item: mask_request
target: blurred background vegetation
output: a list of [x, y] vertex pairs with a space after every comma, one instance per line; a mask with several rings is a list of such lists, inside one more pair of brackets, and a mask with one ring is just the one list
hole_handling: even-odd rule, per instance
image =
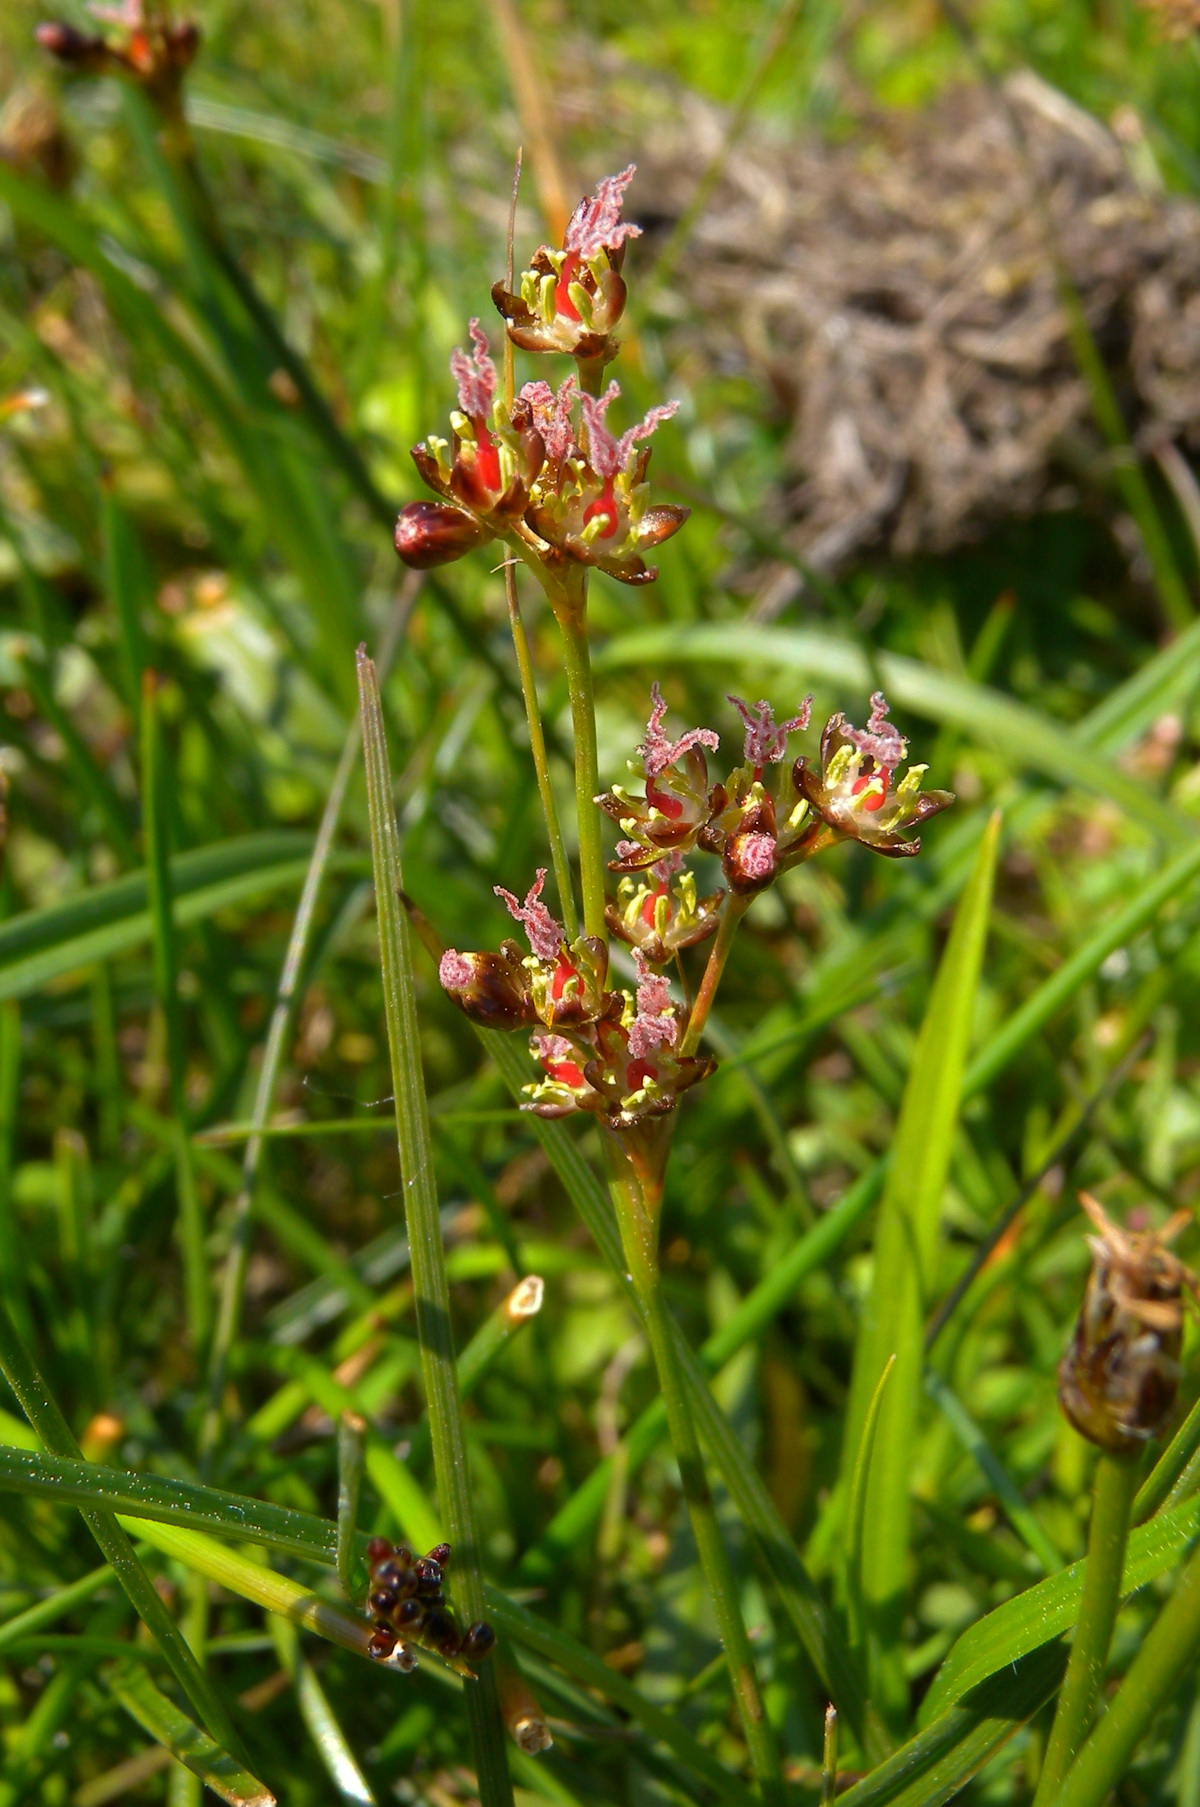
[[[1081, 392], [1094, 429], [1087, 458], [1047, 453], [1050, 478], [1019, 515], [986, 520], [943, 551], [873, 542], [814, 572], [791, 539], [794, 402], [732, 326], [718, 345], [696, 307], [712, 237], [677, 228], [689, 119], [717, 132], [702, 205], [718, 206], [743, 158], [904, 135], [952, 90], [1027, 67], [1115, 132], [1146, 208], [1187, 207], [1200, 179], [1200, 59], [1167, 16], [1114, 0], [992, 0], [969, 7], [967, 39], [931, 0], [865, 6], [538, 0], [201, 3], [202, 48], [185, 87], [201, 189], [186, 189], [142, 97], [109, 78], [63, 77], [32, 43], [41, 8], [9, 0], [0, 19], [0, 753], [10, 812], [0, 930], [0, 1282], [89, 1456], [166, 1475], [195, 1475], [205, 1368], [186, 1332], [176, 1198], [194, 1185], [214, 1278], [233, 1236], [245, 1123], [299, 889], [351, 716], [354, 646], [402, 618], [403, 639], [386, 692], [408, 887], [447, 943], [493, 946], [506, 927], [492, 884], [522, 892], [545, 853], [500, 581], [480, 554], [405, 590], [390, 543], [390, 518], [420, 487], [406, 450], [448, 415], [447, 357], [503, 269], [513, 152], [526, 145], [517, 258], [541, 241], [557, 169], [567, 200], [647, 146], [675, 181], [634, 184], [628, 212], [650, 229], [630, 253], [629, 418], [665, 392], [683, 404], [655, 448], [656, 479], [696, 510], [650, 590], [594, 586], [602, 772], [620, 779], [658, 676], [680, 721], [736, 730], [724, 691], [862, 713], [880, 658], [913, 754], [961, 798], [913, 863], [843, 848], [757, 903], [736, 949], [713, 1033], [723, 1070], [683, 1106], [663, 1225], [670, 1300], [698, 1344], [888, 1147], [936, 956], [990, 808], [1005, 809], [1004, 847], [974, 1038], [981, 1060], [1016, 1013], [1194, 840], [1200, 825], [1196, 497], [1187, 438], [1114, 451], [1113, 407], [1135, 435], [1146, 416], [1113, 339]], [[945, 1294], [1031, 1177], [1039, 1181], [938, 1351], [938, 1371], [1002, 1460], [1050, 1556], [1075, 1559], [1086, 1527], [1085, 1448], [1056, 1414], [1053, 1377], [1086, 1269], [1073, 1191], [1086, 1183], [1117, 1212], [1192, 1203], [1200, 1186], [1200, 897], [1192, 883], [1063, 987], [1060, 1007], [966, 1105], [955, 1144], [933, 1298]], [[302, 1358], [335, 1369], [393, 1444], [409, 1438], [420, 1407], [402, 1240], [361, 779], [354, 777], [322, 893], [255, 1204], [244, 1326], [229, 1359], [225, 1435], [208, 1480], [329, 1516], [337, 1496], [334, 1428]], [[424, 1045], [461, 1343], [523, 1273], [547, 1278], [545, 1310], [488, 1374], [472, 1405], [474, 1475], [491, 1574], [518, 1587], [520, 1559], [654, 1389], [628, 1312], [528, 1128], [429, 971], [423, 975]], [[538, 1607], [735, 1763], [740, 1752], [669, 1461], [657, 1455], [541, 1578]], [[871, 1282], [869, 1215], [720, 1376], [719, 1396], [816, 1574], [838, 1571], [834, 1494], [856, 1324]], [[931, 1401], [922, 1424], [905, 1664], [919, 1693], [962, 1628], [1041, 1571], [953, 1421]], [[104, 1787], [138, 1741], [82, 1649], [0, 1664], [5, 1800], [166, 1799], [162, 1774]], [[376, 1675], [338, 1650], [322, 1666], [323, 1687], [379, 1799], [465, 1800], [461, 1718], [437, 1677]], [[0, 1608], [6, 1617], [95, 1562], [72, 1514], [6, 1493], [0, 1511]], [[517, 1777], [536, 1799], [647, 1802], [669, 1787], [613, 1736], [573, 1745], [571, 1735]], [[811, 1799], [824, 1697], [783, 1617], [761, 1644], [800, 1799]], [[289, 1802], [330, 1800], [332, 1788], [285, 1687], [244, 1720], [257, 1771]], [[1140, 1759], [1127, 1800], [1200, 1801], [1200, 1697], [1189, 1683]], [[145, 865], [146, 710], [162, 738], [162, 836], [174, 859], [175, 946], [165, 946], [143, 892], [103, 889]], [[259, 1617], [227, 1596], [212, 1607], [212, 1661], [232, 1698], [280, 1671]], [[565, 799], [570, 720], [553, 627], [530, 598], [530, 628]], [[1019, 1801], [1033, 1732], [1020, 1732], [963, 1798]], [[115, 1636], [120, 1607], [80, 1608], [75, 1633]], [[1134, 1648], [1152, 1599], [1121, 1619], [1117, 1653]], [[780, 568], [797, 574], [780, 606], [759, 606]], [[746, 1551], [754, 1618], [772, 1624]], [[1115, 1072], [1083, 1135], [1062, 1141]]]

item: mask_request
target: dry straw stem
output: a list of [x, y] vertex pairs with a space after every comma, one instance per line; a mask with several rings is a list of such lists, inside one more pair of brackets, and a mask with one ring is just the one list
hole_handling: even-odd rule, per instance
[[[455, 1556], [458, 1599], [468, 1623], [484, 1619], [483, 1579], [454, 1354], [449, 1298], [420, 1047], [408, 924], [401, 900], [402, 872], [383, 717], [374, 665], [362, 647], [357, 660], [383, 987], [418, 1334], [440, 1509]], [[503, 1728], [492, 1672], [485, 1665], [465, 1692], [482, 1807], [513, 1807]]]

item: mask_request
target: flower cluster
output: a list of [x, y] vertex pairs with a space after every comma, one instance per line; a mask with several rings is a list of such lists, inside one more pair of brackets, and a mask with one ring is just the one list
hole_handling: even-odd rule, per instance
[[118, 5], [92, 4], [88, 10], [102, 23], [114, 29], [106, 34], [85, 32], [63, 22], [44, 23], [37, 28], [36, 39], [41, 47], [67, 68], [85, 74], [119, 74], [133, 80], [146, 89], [159, 104], [177, 110], [183, 73], [195, 58], [200, 44], [200, 30], [192, 20], [175, 21], [153, 7], [148, 13], [144, 0], [124, 0]]
[[1084, 1438], [1115, 1452], [1136, 1450], [1162, 1430], [1172, 1413], [1182, 1373], [1180, 1358], [1184, 1296], [1200, 1297], [1199, 1283], [1168, 1246], [1193, 1217], [1186, 1209], [1175, 1214], [1160, 1231], [1126, 1232], [1113, 1223], [1095, 1199], [1081, 1192], [1080, 1202], [1099, 1234], [1088, 1239], [1094, 1261], [1072, 1339], [1058, 1369], [1058, 1399], [1067, 1418]]
[[[677, 410], [674, 402], [655, 407], [618, 437], [608, 425], [607, 414], [621, 391], [614, 381], [598, 396], [573, 372], [555, 389], [543, 379], [526, 383], [508, 406], [498, 395], [497, 370], [478, 319], [470, 321], [471, 352], [459, 348], [450, 359], [460, 404], [451, 417], [451, 439], [430, 436], [412, 452], [422, 478], [443, 500], [411, 503], [400, 512], [395, 535], [396, 552], [411, 566], [422, 569], [449, 562], [494, 538], [508, 541], [548, 572], [593, 566], [632, 586], [653, 581], [657, 573], [642, 556], [678, 531], [690, 511], [670, 504], [651, 504], [646, 479], [651, 449], [643, 443]], [[617, 352], [611, 333], [624, 307], [626, 288], [619, 274], [626, 241], [640, 229], [620, 220], [622, 198], [633, 168], [606, 180], [581, 203], [568, 226], [562, 250], [540, 249], [517, 297], [498, 285], [493, 294], [515, 344], [534, 352], [564, 352], [576, 358], [581, 374], [598, 369]]]
[[568, 946], [564, 930], [539, 899], [546, 875], [542, 868], [523, 903], [498, 886], [497, 893], [525, 929], [531, 952], [523, 958], [515, 942], [504, 943], [500, 953], [446, 951], [439, 964], [439, 979], [446, 992], [472, 1020], [490, 1027], [516, 1028], [537, 1023], [547, 1031], [533, 1035], [530, 1045], [543, 1077], [528, 1089], [528, 1109], [555, 1118], [582, 1110], [603, 1118], [612, 1129], [623, 1130], [673, 1109], [679, 1094], [711, 1071], [712, 1061], [678, 1053], [684, 1023], [664, 977], [653, 970], [652, 958], [635, 943], [636, 993], [606, 988], [607, 956], [602, 943], [583, 936]]
[[482, 1621], [461, 1632], [443, 1594], [444, 1571], [451, 1553], [449, 1545], [439, 1544], [424, 1557], [415, 1558], [411, 1550], [376, 1536], [368, 1545], [369, 1590], [367, 1604], [374, 1625], [368, 1648], [372, 1656], [408, 1672], [417, 1666], [414, 1643], [425, 1645], [450, 1662], [479, 1661], [489, 1655], [496, 1643], [493, 1627]]
[[951, 794], [920, 790], [921, 765], [894, 781], [907, 744], [887, 718], [889, 705], [876, 693], [866, 730], [854, 728], [838, 713], [826, 724], [817, 772], [801, 757], [774, 783], [767, 769], [785, 762], [789, 736], [809, 727], [811, 697], [793, 717], [778, 724], [766, 700], [751, 706], [731, 696], [744, 726], [742, 762], [723, 783], [710, 784], [707, 756], [720, 746], [716, 731], [696, 727], [673, 739], [664, 729], [667, 704], [655, 683], [647, 729], [629, 770], [641, 783], [640, 795], [619, 785], [595, 800], [623, 831], [610, 869], [619, 874], [617, 898], [608, 900], [605, 919], [612, 934], [632, 947], [637, 977], [636, 992], [607, 988], [607, 953], [600, 940], [584, 936], [568, 944], [565, 932], [541, 899], [547, 872], [540, 869], [523, 902], [499, 886], [495, 889], [528, 937], [530, 952], [507, 940], [497, 952], [445, 952], [438, 967], [441, 985], [472, 1020], [490, 1027], [539, 1027], [530, 1044], [542, 1075], [528, 1090], [530, 1108], [547, 1117], [588, 1110], [619, 1131], [672, 1110], [680, 1094], [712, 1070], [711, 1060], [681, 1052], [686, 1025], [659, 968], [717, 931], [726, 892], [701, 897], [684, 857], [695, 850], [719, 856], [729, 891], [747, 901], [786, 869], [839, 841], [851, 839], [890, 857], [913, 855], [920, 847], [903, 832], [949, 805]]
[[710, 785], [705, 749], [715, 750], [719, 738], [709, 729], [695, 729], [672, 742], [661, 730], [667, 707], [656, 684], [645, 739], [629, 771], [643, 783], [641, 796], [620, 785], [596, 800], [623, 831], [612, 870], [626, 874], [656, 871], [665, 853], [680, 855], [696, 849], [719, 856], [729, 890], [744, 898], [765, 889], [781, 872], [840, 840], [853, 839], [888, 857], [907, 857], [919, 852], [920, 839], [907, 839], [904, 831], [927, 820], [954, 800], [948, 791], [920, 791], [925, 765], [913, 766], [895, 783], [895, 773], [907, 754], [907, 742], [887, 719], [888, 702], [876, 692], [866, 730], [849, 726], [841, 713], [831, 716], [822, 735], [819, 770], [798, 758], [778, 784], [769, 786], [765, 769], [785, 760], [789, 734], [809, 727], [811, 697], [794, 717], [778, 725], [766, 700], [751, 708], [739, 697], [729, 697], [744, 722], [743, 761], [723, 783]]

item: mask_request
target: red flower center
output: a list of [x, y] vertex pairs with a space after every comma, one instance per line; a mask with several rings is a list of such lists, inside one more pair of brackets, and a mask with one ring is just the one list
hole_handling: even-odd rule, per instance
[[551, 983], [551, 998], [557, 1003], [562, 997], [570, 980], [579, 978], [578, 970], [568, 961], [562, 958], [556, 968]]
[[555, 308], [557, 313], [573, 321], [581, 322], [581, 315], [569, 297], [569, 286], [574, 280], [581, 266], [581, 259], [577, 253], [571, 252], [565, 258], [555, 291]]
[[575, 1088], [582, 1089], [586, 1082], [582, 1071], [576, 1063], [571, 1061], [545, 1062], [545, 1070], [551, 1080]]
[[499, 450], [481, 417], [473, 420], [476, 442], [476, 472], [482, 484], [494, 492], [499, 492], [501, 485]]
[[613, 491], [613, 480], [610, 476], [606, 481], [600, 496], [585, 508], [584, 517], [585, 524], [602, 515], [607, 519], [607, 525], [601, 528], [597, 537], [607, 539], [615, 535], [618, 525], [617, 506]]
[[659, 787], [650, 779], [646, 781], [646, 799], [662, 814], [672, 821], [676, 821], [683, 815], [684, 805], [682, 801]]
[[858, 796], [878, 779], [882, 788], [873, 795], [866, 797], [860, 807], [867, 812], [874, 812], [881, 808], [886, 800], [889, 788], [890, 774], [886, 768], [879, 768], [876, 772], [864, 775], [855, 781], [851, 788], [852, 794]]
[[647, 928], [654, 929], [655, 925], [657, 899], [667, 894], [665, 885], [660, 885], [655, 891], [647, 896], [643, 903], [641, 911], [641, 919]]
[[632, 1061], [627, 1070], [627, 1080], [631, 1091], [640, 1089], [646, 1084], [647, 1080], [656, 1081], [658, 1076], [656, 1067], [647, 1060]]

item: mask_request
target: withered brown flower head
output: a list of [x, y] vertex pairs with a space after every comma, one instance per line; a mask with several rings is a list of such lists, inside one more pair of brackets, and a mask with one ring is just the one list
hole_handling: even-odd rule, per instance
[[1114, 1452], [1134, 1451], [1164, 1428], [1174, 1405], [1181, 1372], [1179, 1356], [1185, 1295], [1200, 1297], [1197, 1279], [1168, 1246], [1193, 1218], [1187, 1210], [1178, 1211], [1159, 1231], [1130, 1232], [1114, 1225], [1096, 1199], [1082, 1192], [1079, 1201], [1099, 1233], [1088, 1239], [1094, 1262], [1072, 1338], [1058, 1369], [1058, 1397], [1065, 1416], [1086, 1439]]

